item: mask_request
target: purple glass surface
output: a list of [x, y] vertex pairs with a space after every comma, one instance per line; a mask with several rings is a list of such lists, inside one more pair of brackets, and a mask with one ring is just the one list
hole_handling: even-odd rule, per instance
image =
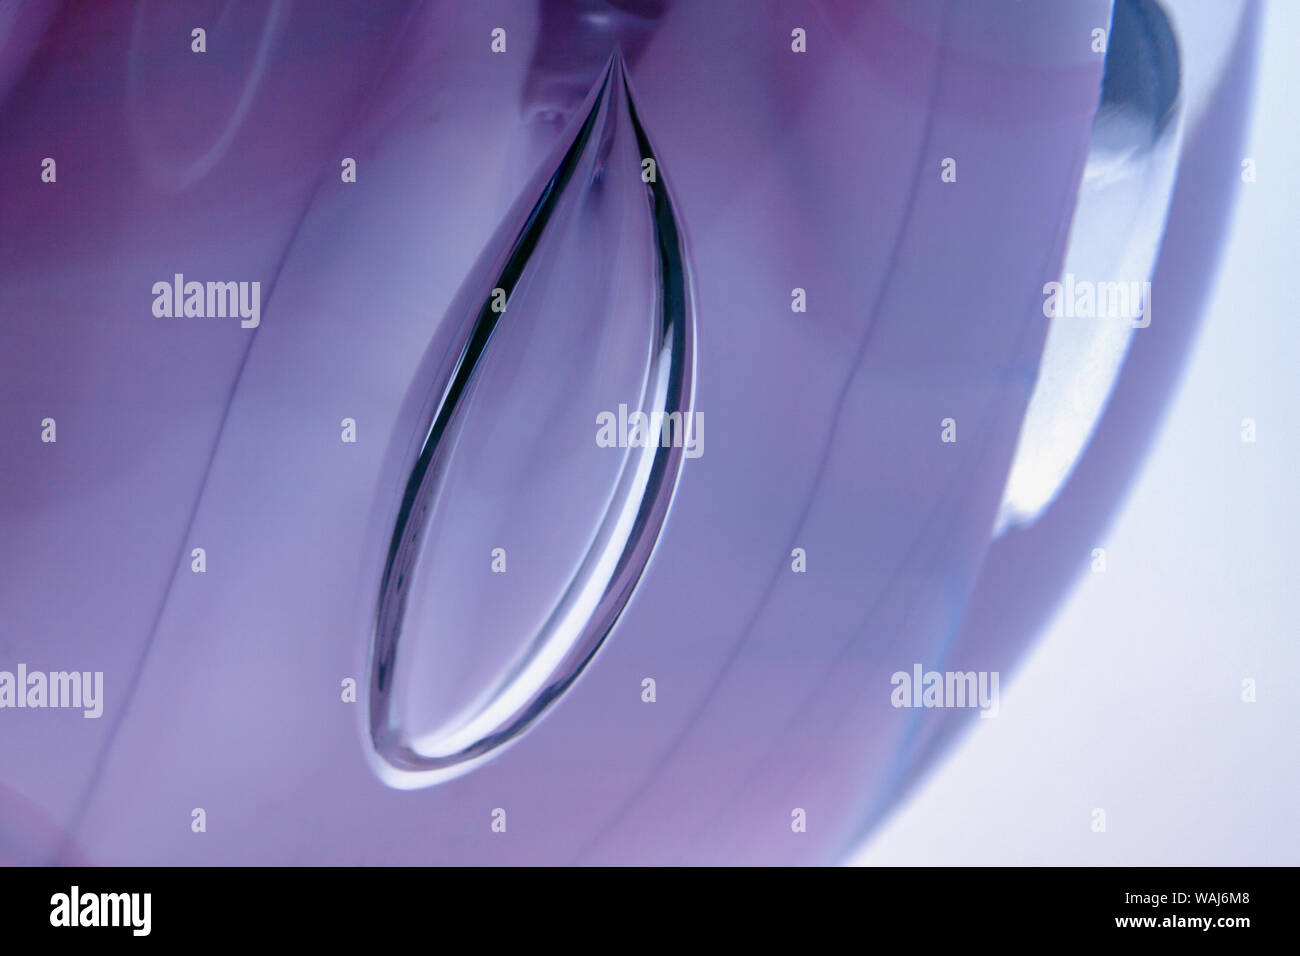
[[[1185, 130], [1155, 287], [1164, 319], [1136, 332], [1110, 402], [1063, 488], [1032, 524], [995, 533], [1047, 336], [1042, 288], [1061, 276], [1108, 65], [1088, 38], [1111, 23], [1112, 3], [820, 2], [204, 2], [18, 3], [0, 16], [0, 449], [0, 670], [103, 672], [103, 716], [30, 708], [0, 712], [0, 859], [21, 863], [827, 863], [843, 859], [974, 714], [892, 707], [889, 677], [914, 666], [1009, 673], [1078, 573], [1147, 448], [1193, 331], [1229, 210], [1255, 31], [1252, 4], [1204, 113]], [[621, 411], [681, 413], [682, 442], [603, 445], [600, 423]], [[258, 283], [256, 312], [186, 317], [184, 283]], [[158, 316], [156, 284], [181, 285], [181, 315]], [[508, 839], [489, 826], [498, 807], [509, 815]]]

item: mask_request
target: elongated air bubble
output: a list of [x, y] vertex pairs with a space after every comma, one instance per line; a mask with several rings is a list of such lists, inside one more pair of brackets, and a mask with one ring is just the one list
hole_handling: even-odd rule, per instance
[[1175, 183], [1184, 125], [1178, 46], [1166, 17], [1155, 0], [1119, 0], [1114, 9], [1103, 86], [1060, 279], [1059, 300], [1049, 326], [1036, 384], [1028, 407], [999, 512], [995, 534], [1036, 521], [1057, 497], [1085, 452], [1117, 382], [1134, 335], [1152, 322], [1151, 279], [1159, 251]]
[[[188, 23], [175, 9], [161, 8], [141, 2], [136, 4], [132, 22], [126, 81], [128, 124], [136, 157], [155, 184], [172, 191], [185, 189], [207, 176], [223, 160], [248, 116], [274, 52], [288, 21], [291, 8], [290, 0], [272, 0], [265, 8], [263, 24], [250, 64], [243, 70], [233, 65], [235, 56], [229, 52], [232, 73], [242, 78], [227, 112], [216, 118], [203, 109], [200, 114], [216, 133], [215, 137], [201, 136], [194, 142], [172, 127], [163, 135], [149, 128], [150, 120], [157, 115], [157, 89], [150, 90], [142, 79], [142, 61], [159, 57], [157, 36], [175, 36], [178, 25], [183, 27], [183, 41], [174, 47], [172, 55], [191, 58]], [[155, 67], [151, 75], [156, 85], [165, 74]], [[222, 20], [231, 12], [228, 4], [221, 16]], [[195, 142], [204, 144], [195, 151]]]
[[[374, 626], [368, 708], [369, 729], [381, 775], [395, 786], [419, 786], [457, 775], [522, 733], [570, 686], [617, 622], [651, 556], [685, 458], [701, 451], [693, 413], [694, 331], [687, 256], [657, 162], [635, 112], [619, 57], [614, 57], [584, 106], [567, 150], [535, 196], [517, 208], [519, 228], [505, 228], [481, 257], [447, 318], [463, 330], [421, 366], [432, 380], [414, 383], [413, 395], [430, 394], [385, 563]], [[617, 425], [598, 442], [602, 422], [634, 420], [637, 412], [671, 425], [639, 444]]]

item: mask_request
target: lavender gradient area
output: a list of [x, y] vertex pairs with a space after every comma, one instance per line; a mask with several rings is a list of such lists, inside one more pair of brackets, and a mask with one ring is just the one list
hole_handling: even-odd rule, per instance
[[[1188, 202], [1225, 203], [1204, 138], [1173, 206], [1177, 255], [1159, 262], [1170, 331], [1133, 347], [1149, 376], [1119, 382], [1146, 410], [1101, 431], [1042, 533], [991, 539], [1045, 338], [1042, 286], [1060, 273], [1104, 70], [1088, 38], [1111, 21], [1111, 2], [659, 2], [275, 3], [16, 4], [0, 22], [0, 402], [0, 667], [104, 671], [104, 717], [48, 709], [0, 711], [0, 860], [145, 864], [824, 863], [838, 861], [940, 749], [954, 725], [890, 706], [890, 675], [914, 664], [1008, 671], [1088, 552], [1077, 550], [1087, 527], [1104, 522], [1142, 453], [1202, 296], [1179, 282], [1211, 261], [1219, 223], [1189, 224]], [[592, 656], [511, 739], [456, 778], [405, 790], [385, 785], [371, 699], [341, 701], [341, 681], [371, 686], [373, 634], [400, 502], [432, 408], [508, 246], [580, 129], [613, 63], [625, 103], [603, 113], [606, 132], [557, 200], [557, 216], [503, 318], [460, 424], [413, 589], [399, 719], [425, 735], [470, 713], [532, 647], [620, 487], [614, 450], [595, 447], [596, 415], [644, 391], [666, 279], [639, 161], [649, 138], [679, 231], [692, 308], [692, 409], [708, 420], [704, 454], [675, 460], [671, 494], [645, 536], [637, 571]], [[155, 317], [151, 287], [180, 273], [197, 281], [260, 281], [261, 320]], [[1248, 28], [1212, 119], [1226, 129], [1247, 87]], [[511, 571], [493, 575], [490, 553], [505, 546]], [[958, 420], [957, 443], [938, 440], [945, 418]], [[41, 443], [44, 418], [58, 420], [58, 442]], [[57, 182], [41, 182], [42, 158], [57, 159]], [[791, 573], [792, 549], [807, 552], [807, 573]], [[806, 30], [808, 53], [792, 52], [792, 29]], [[944, 159], [957, 158], [957, 183], [940, 179]], [[191, 29], [202, 26], [207, 52], [191, 52]], [[205, 809], [207, 832], [191, 832], [192, 809]], [[508, 813], [508, 833], [490, 829], [495, 808]], [[791, 830], [792, 808], [807, 812], [807, 832]], [[195, 547], [206, 550], [206, 573], [190, 571]], [[794, 288], [806, 290], [807, 312], [791, 312]], [[355, 421], [356, 443], [339, 440], [342, 420]]]

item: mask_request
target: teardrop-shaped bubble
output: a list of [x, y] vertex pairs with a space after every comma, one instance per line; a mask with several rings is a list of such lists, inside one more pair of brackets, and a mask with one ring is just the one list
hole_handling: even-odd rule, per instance
[[[382, 777], [395, 786], [417, 787], [457, 775], [521, 733], [573, 682], [616, 623], [651, 556], [687, 453], [703, 449], [692, 408], [695, 335], [687, 257], [658, 165], [632, 103], [621, 60], [616, 54], [584, 104], [555, 170], [516, 205], [462, 288], [443, 327], [461, 330], [432, 344], [407, 406], [421, 408], [381, 584], [371, 651], [368, 725]], [[638, 412], [647, 415], [649, 441], [632, 441]]]

